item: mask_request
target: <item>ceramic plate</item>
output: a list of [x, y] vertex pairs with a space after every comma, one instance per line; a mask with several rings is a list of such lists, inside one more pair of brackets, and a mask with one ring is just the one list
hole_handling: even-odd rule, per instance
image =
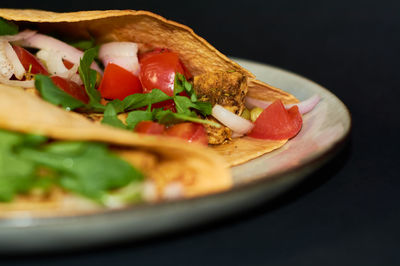
[[328, 160], [341, 147], [349, 133], [351, 121], [349, 112], [343, 103], [333, 94], [319, 85], [298, 75], [270, 66], [239, 59], [235, 59], [239, 64], [253, 72], [258, 78], [295, 95], [298, 99], [303, 100], [315, 94], [321, 95], [322, 100], [313, 111], [305, 115], [303, 127], [300, 133], [280, 149], [238, 166], [232, 168], [234, 183], [233, 189], [223, 193], [187, 200], [183, 200], [158, 204], [146, 204], [116, 211], [108, 211], [93, 215], [79, 216], [63, 218], [24, 218], [0, 220], [0, 248], [1, 252], [21, 251], [56, 250], [63, 249], [78, 248], [122, 240], [135, 240], [160, 234], [164, 232], [185, 228], [230, 214], [252, 206], [262, 201], [266, 201], [283, 192], [306, 177], [311, 172], [316, 170], [320, 165]]

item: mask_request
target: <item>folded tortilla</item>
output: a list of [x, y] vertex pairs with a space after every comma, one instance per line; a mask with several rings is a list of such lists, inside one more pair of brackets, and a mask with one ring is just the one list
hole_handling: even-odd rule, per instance
[[[167, 48], [177, 53], [184, 64], [194, 76], [209, 72], [226, 71], [236, 71], [246, 76], [248, 81], [248, 96], [268, 101], [279, 99], [286, 104], [299, 102], [296, 98], [290, 94], [256, 79], [254, 75], [218, 51], [205, 40], [197, 35], [188, 27], [147, 11], [121, 10], [97, 11], [87, 11], [64, 13], [58, 13], [36, 10], [0, 9], [0, 17], [13, 21], [23, 28], [36, 29], [43, 33], [61, 35], [68, 38], [81, 39], [94, 38], [98, 44], [114, 41], [129, 41], [139, 43], [139, 53], [158, 47]], [[225, 144], [213, 146], [226, 160], [230, 166], [241, 164], [282, 146], [287, 141], [265, 141], [244, 137]]]
[[[42, 100], [41, 99], [18, 88], [0, 85], [0, 128], [16, 132], [40, 134], [55, 140], [87, 141], [104, 142], [110, 144], [113, 151], [137, 168], [149, 179], [153, 181], [157, 189], [157, 193], [161, 194], [166, 185], [177, 181], [183, 185], [183, 197], [188, 198], [218, 192], [228, 189], [232, 186], [232, 180], [225, 161], [219, 155], [209, 148], [194, 144], [189, 144], [178, 139], [172, 139], [161, 136], [153, 136], [141, 135], [112, 127], [93, 123], [78, 114], [66, 111]], [[33, 210], [37, 215], [61, 215], [91, 212], [98, 210], [100, 206], [79, 200], [59, 190], [44, 199], [35, 199], [30, 196], [21, 196], [12, 203], [0, 203], [0, 217], [11, 216], [16, 213]]]

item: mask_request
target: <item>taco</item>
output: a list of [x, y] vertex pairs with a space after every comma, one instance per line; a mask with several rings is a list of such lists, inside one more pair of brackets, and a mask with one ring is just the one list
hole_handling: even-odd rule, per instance
[[[35, 76], [35, 85], [43, 98], [65, 108], [77, 110], [93, 121], [101, 120], [110, 125], [132, 129], [139, 133], [162, 134], [208, 144], [224, 157], [230, 166], [240, 164], [278, 148], [283, 145], [302, 128], [301, 112], [296, 106], [286, 111], [284, 105], [297, 104], [298, 100], [290, 94], [256, 79], [253, 74], [225, 56], [187, 27], [146, 11], [120, 10], [61, 13], [33, 10], [0, 9], [0, 17], [18, 26], [20, 31], [17, 38], [6, 36], [13, 44], [40, 50], [37, 55], [45, 62], [47, 67], [52, 66], [51, 74], [56, 75], [59, 69], [64, 69], [63, 75], [71, 81], [80, 81], [84, 86], [84, 90], [53, 77], [52, 82], [81, 102], [77, 103], [67, 97], [60, 100], [48, 78]], [[105, 72], [94, 60], [95, 56], [94, 47], [84, 52], [71, 51], [73, 47], [57, 41], [46, 35], [61, 36], [63, 40], [79, 41], [78, 45], [93, 43], [100, 46], [99, 57], [105, 67]], [[253, 107], [267, 105], [272, 107], [261, 110]], [[26, 72], [32, 64], [26, 63], [24, 68]], [[96, 85], [95, 69], [100, 82]], [[41, 74], [48, 74], [48, 69], [44, 68]], [[8, 80], [8, 84], [14, 85], [15, 80]], [[79, 76], [75, 75], [79, 67]], [[18, 48], [13, 48], [18, 55]], [[318, 99], [313, 99], [314, 106]], [[58, 58], [58, 62], [54, 62], [54, 58]], [[165, 68], [169, 69], [165, 75]]]
[[232, 179], [223, 159], [213, 151], [200, 145], [182, 145], [182, 141], [161, 136], [140, 136], [127, 131], [93, 123], [81, 116], [61, 109], [17, 88], [0, 84], [0, 217], [11, 217], [21, 215], [47, 216], [70, 215], [91, 213], [106, 208], [121, 208], [139, 202], [154, 202], [182, 197], [188, 198], [226, 190], [232, 186]]

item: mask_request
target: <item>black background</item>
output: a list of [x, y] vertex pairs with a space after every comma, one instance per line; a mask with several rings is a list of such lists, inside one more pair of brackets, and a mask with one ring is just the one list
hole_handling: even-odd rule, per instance
[[320, 170], [309, 177], [307, 181], [274, 201], [220, 221], [187, 231], [136, 243], [130, 242], [88, 250], [58, 254], [44, 254], [0, 258], [0, 264], [71, 265], [255, 265], [400, 265], [400, 221], [399, 130], [399, 102], [400, 1], [256, 1], [252, 0], [219, 2], [206, 0], [193, 2], [171, 1], [64, 1], [29, 1], [21, 0], [6, 3], [2, 0], [0, 7], [35, 8], [57, 11], [67, 11], [97, 9], [144, 9], [158, 13], [168, 18], [188, 25], [222, 52], [226, 54], [271, 64], [303, 75], [330, 89], [349, 107], [353, 120], [353, 125], [350, 142], [338, 156]]

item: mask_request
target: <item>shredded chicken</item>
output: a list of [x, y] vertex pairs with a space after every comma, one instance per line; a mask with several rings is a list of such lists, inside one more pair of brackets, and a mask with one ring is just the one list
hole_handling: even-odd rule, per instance
[[193, 84], [194, 89], [197, 94], [200, 101], [208, 101], [212, 103], [212, 105], [218, 104], [238, 115], [242, 113], [245, 107], [244, 104], [244, 98], [247, 93], [247, 77], [238, 72], [210, 72], [212, 73], [207, 73], [194, 77]]
[[[213, 105], [218, 104], [238, 115], [242, 113], [245, 107], [244, 104], [244, 98], [247, 93], [247, 77], [238, 72], [213, 72], [211, 73], [207, 73], [194, 77], [193, 84], [194, 89], [200, 101], [209, 101]], [[209, 144], [221, 144], [231, 140], [232, 130], [227, 127], [223, 126], [219, 128], [208, 125], [204, 125], [208, 136]], [[213, 117], [208, 119], [216, 121]]]

